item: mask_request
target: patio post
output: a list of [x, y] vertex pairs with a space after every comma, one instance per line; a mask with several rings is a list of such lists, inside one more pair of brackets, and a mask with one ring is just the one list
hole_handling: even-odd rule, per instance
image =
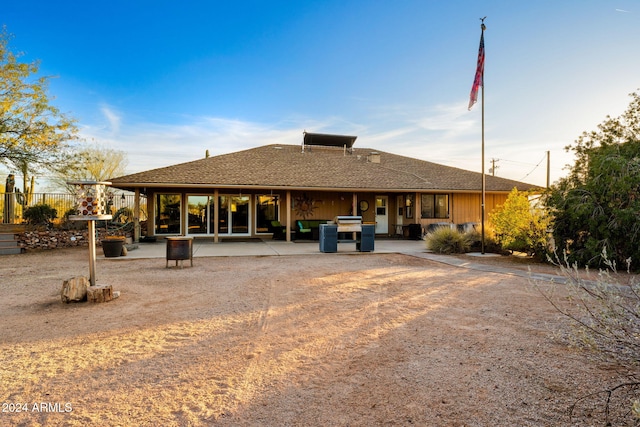
[[286, 195], [286, 240], [287, 242], [291, 242], [291, 194], [290, 190], [287, 190]]
[[134, 199], [134, 243], [138, 243], [141, 235], [140, 224], [140, 188], [135, 188]]
[[[357, 194], [358, 193], [354, 192], [352, 198], [352, 206], [351, 211], [352, 209], [352, 215], [355, 216], [358, 214], [357, 207], [358, 209], [358, 199]], [[352, 236], [352, 240], [356, 240], [357, 238], [357, 233], [353, 231]]]
[[219, 241], [219, 193], [218, 189], [215, 189], [214, 192], [214, 243], [218, 243]]

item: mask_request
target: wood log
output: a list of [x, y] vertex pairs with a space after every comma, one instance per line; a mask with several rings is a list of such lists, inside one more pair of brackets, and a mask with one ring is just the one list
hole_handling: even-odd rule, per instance
[[95, 286], [89, 286], [87, 289], [87, 301], [92, 302], [99, 303], [111, 301], [114, 298], [113, 295], [112, 285], [97, 285]]
[[83, 301], [87, 299], [87, 290], [90, 286], [89, 285], [89, 279], [83, 275], [79, 277], [74, 277], [64, 281], [62, 286], [61, 293], [61, 298], [63, 303], [76, 302]]

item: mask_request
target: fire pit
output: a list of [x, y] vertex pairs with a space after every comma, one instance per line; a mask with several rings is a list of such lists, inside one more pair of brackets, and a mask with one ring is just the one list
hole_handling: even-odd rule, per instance
[[180, 266], [182, 269], [184, 260], [190, 260], [190, 266], [193, 267], [193, 254], [192, 245], [193, 239], [189, 237], [180, 236], [176, 237], [166, 237], [167, 244], [166, 247], [166, 268], [170, 260], [176, 260], [176, 268], [178, 265], [178, 261], [180, 261]]

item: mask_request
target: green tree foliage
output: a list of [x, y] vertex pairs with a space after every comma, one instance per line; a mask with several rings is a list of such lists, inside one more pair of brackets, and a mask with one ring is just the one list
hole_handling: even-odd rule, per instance
[[548, 250], [548, 240], [547, 231], [549, 223], [548, 218], [543, 211], [532, 206], [529, 200], [528, 193], [519, 192], [515, 187], [506, 199], [504, 204], [500, 206], [489, 216], [497, 241], [505, 250], [523, 252], [541, 259], [546, 257]]
[[10, 36], [4, 27], [0, 33], [0, 162], [12, 165], [21, 170], [25, 164], [33, 165], [32, 169], [41, 166], [50, 166], [64, 155], [68, 142], [76, 137], [77, 130], [74, 120], [68, 117], [51, 104], [47, 93], [49, 77], [32, 77], [39, 72], [39, 62], [25, 63], [18, 62], [20, 55], [12, 53], [9, 48]]
[[558, 249], [566, 250], [570, 262], [585, 266], [602, 266], [601, 254], [605, 248], [612, 260], [622, 266], [628, 259], [632, 259], [632, 268], [637, 269], [640, 261], [640, 96], [636, 93], [631, 93], [633, 99], [628, 108], [620, 117], [612, 118], [608, 116], [596, 131], [585, 133], [571, 146], [565, 148], [575, 153], [576, 161], [568, 176], [561, 180], [550, 189], [546, 201], [554, 218], [554, 238]]

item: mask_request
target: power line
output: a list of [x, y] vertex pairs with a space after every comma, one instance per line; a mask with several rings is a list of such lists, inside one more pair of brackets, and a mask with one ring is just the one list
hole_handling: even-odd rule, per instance
[[545, 154], [541, 160], [535, 166], [530, 172], [526, 174], [523, 178], [519, 179], [519, 181], [521, 181], [525, 179], [534, 172], [547, 157], [546, 152]]
[[520, 164], [527, 165], [535, 165], [532, 163], [524, 162], [511, 160], [507, 159], [497, 158], [494, 160], [499, 161], [503, 161], [507, 162]]

